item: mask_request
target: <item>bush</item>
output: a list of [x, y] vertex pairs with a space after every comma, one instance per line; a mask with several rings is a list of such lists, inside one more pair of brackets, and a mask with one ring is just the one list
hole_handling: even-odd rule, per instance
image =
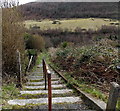
[[103, 25], [101, 29], [99, 30], [100, 32], [101, 33], [105, 34], [110, 33], [108, 34], [112, 33], [115, 34], [113, 33], [118, 33], [118, 28], [114, 26], [109, 26]]
[[20, 51], [21, 55], [21, 59], [23, 64], [24, 64], [24, 59], [26, 58], [24, 52], [25, 52], [25, 48], [23, 35], [25, 30], [24, 31], [24, 27], [22, 23], [21, 24], [22, 20], [21, 16], [19, 12], [16, 8], [3, 8], [2, 29], [3, 34], [2, 47], [3, 45], [2, 55], [3, 59], [2, 57], [3, 73], [3, 77], [5, 77], [4, 73], [5, 74], [6, 73], [10, 75], [14, 75], [14, 77], [16, 72], [17, 74], [16, 63], [16, 50], [18, 49]]
[[66, 48], [68, 45], [68, 43], [67, 42], [63, 42], [61, 45], [62, 48]]
[[26, 42], [26, 49], [35, 49], [39, 51], [43, 51], [45, 47], [45, 43], [43, 38], [41, 36], [37, 35], [32, 35], [34, 36], [30, 36]]

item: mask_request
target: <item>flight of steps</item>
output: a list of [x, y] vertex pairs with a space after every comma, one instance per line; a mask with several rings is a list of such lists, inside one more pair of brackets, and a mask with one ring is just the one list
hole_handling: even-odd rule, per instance
[[[18, 105], [22, 107], [27, 106], [29, 107], [30, 104], [32, 104], [34, 105], [34, 109], [48, 109], [48, 90], [45, 90], [44, 87], [45, 87], [44, 85], [45, 83], [43, 78], [42, 65], [39, 65], [35, 72], [28, 76], [28, 80], [29, 80], [26, 84], [23, 89], [25, 90], [19, 92], [22, 93], [18, 99], [10, 100], [7, 102], [11, 105]], [[84, 104], [79, 96], [75, 96], [75, 95], [72, 89], [68, 89], [66, 86], [66, 84], [62, 81], [60, 77], [58, 77], [51, 69], [52, 75], [52, 107], [54, 109], [74, 109], [79, 111], [82, 110], [88, 109], [86, 105]]]

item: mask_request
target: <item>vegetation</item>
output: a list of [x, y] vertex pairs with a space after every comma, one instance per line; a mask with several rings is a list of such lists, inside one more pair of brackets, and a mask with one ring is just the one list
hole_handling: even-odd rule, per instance
[[41, 36], [37, 35], [33, 35], [33, 37], [31, 34], [29, 38], [25, 38], [27, 39], [26, 42], [26, 49], [34, 49], [35, 51], [35, 49], [39, 51], [45, 50], [44, 49], [45, 43], [43, 38]]
[[[3, 109], [9, 109], [12, 107], [6, 102], [10, 99], [13, 99], [19, 96], [19, 89], [16, 88], [16, 84], [17, 80], [16, 76], [18, 72], [17, 64], [16, 51], [18, 50], [20, 51], [22, 70], [22, 78], [24, 83], [26, 67], [28, 64], [30, 58], [29, 55], [34, 55], [33, 63], [35, 63], [37, 57], [36, 52], [36, 49], [39, 53], [43, 47], [44, 49], [44, 42], [43, 38], [36, 35], [32, 35], [32, 47], [30, 48], [25, 47], [27, 46], [26, 41], [29, 45], [28, 41], [29, 39], [29, 33], [28, 36], [25, 32], [26, 30], [25, 28], [23, 23], [22, 25], [23, 19], [15, 4], [14, 5], [15, 1], [11, 1], [14, 3], [7, 3], [7, 1], [6, 1], [2, 8], [3, 13], [2, 18], [3, 19], [2, 24], [2, 31], [3, 35], [2, 40], [2, 75], [3, 79], [2, 84], [2, 94], [1, 96], [3, 100], [2, 103]], [[30, 36], [31, 38], [31, 35]]]
[[106, 95], [99, 90], [100, 89], [94, 86], [96, 85], [89, 85], [83, 81], [77, 80], [70, 76], [69, 73], [63, 72], [65, 73], [63, 73], [65, 77], [66, 77], [68, 81], [67, 86], [70, 87], [72, 86], [70, 85], [74, 85], [78, 87], [83, 91], [90, 94], [94, 97], [96, 98], [104, 101], [107, 102], [107, 99], [108, 95]]
[[7, 101], [11, 99], [15, 99], [21, 94], [19, 92], [21, 91], [17, 88], [16, 88], [15, 84], [11, 83], [12, 84], [7, 85], [9, 84], [4, 84], [2, 87], [2, 108], [5, 109], [10, 109], [13, 107], [6, 102], [9, 102]]
[[103, 84], [107, 81], [108, 83], [112, 81], [116, 81], [116, 82], [120, 83], [119, 79], [119, 75], [116, 69], [116, 66], [119, 62], [120, 61], [118, 57], [118, 50], [115, 48], [107, 44], [107, 43], [111, 42], [110, 41], [106, 39], [104, 39], [94, 45], [90, 46], [76, 47], [73, 45], [68, 45], [68, 47], [64, 48], [64, 47], [57, 50], [56, 53], [55, 57], [53, 58], [53, 62], [59, 67], [63, 70], [65, 70], [70, 73], [70, 75], [76, 79], [82, 80], [86, 82], [94, 84], [98, 84], [102, 85]]
[[[62, 72], [63, 75], [67, 78], [68, 82], [68, 86], [72, 85], [76, 85], [78, 87], [82, 90], [86, 92], [91, 94], [91, 95], [104, 101], [107, 102], [108, 94], [109, 94], [110, 86], [109, 87], [110, 82], [118, 82], [116, 83], [120, 84], [120, 78], [119, 73], [116, 68], [117, 65], [119, 64], [120, 60], [118, 56], [118, 49], [110, 44], [111, 40], [110, 42], [109, 39], [102, 39], [102, 40], [91, 45], [87, 46], [81, 46], [83, 47], [78, 46], [74, 46], [73, 44], [65, 42], [63, 42], [59, 48], [56, 49], [58, 50], [54, 50], [54, 54], [52, 54], [51, 59], [52, 62], [58, 70]], [[118, 100], [117, 108], [119, 108], [119, 102]]]
[[[24, 25], [20, 22], [22, 22], [22, 18], [18, 10], [17, 10], [15, 6], [14, 8], [3, 8], [3, 22], [2, 26], [3, 30], [3, 42], [2, 40], [3, 52], [2, 54], [3, 58], [3, 77], [5, 80], [5, 77], [15, 76], [18, 70], [16, 66], [17, 66], [16, 64], [17, 60], [16, 56], [16, 52], [17, 48], [19, 50], [21, 54], [22, 66], [22, 71], [24, 72], [28, 63], [28, 57], [26, 56], [35, 55], [36, 55], [36, 51], [35, 50], [42, 51], [44, 48], [44, 39], [40, 36], [34, 34], [34, 35], [25, 34], [25, 30]], [[8, 81], [10, 79], [9, 77]], [[32, 48], [33, 50], [31, 50]], [[30, 57], [29, 58], [30, 60]]]
[[89, 17], [98, 18], [118, 18], [118, 3], [112, 2], [107, 3], [103, 2], [99, 3], [101, 2], [96, 3], [98, 2], [85, 3], [87, 2], [50, 2], [52, 3], [48, 2], [44, 3], [40, 2], [32, 2], [34, 3], [30, 3], [20, 6], [20, 8], [19, 8], [23, 13], [25, 19], [34, 20], [46, 19], [53, 18], [51, 19], [72, 18], [91, 18]]
[[[97, 41], [103, 38], [107, 38], [111, 40], [115, 39], [114, 40], [114, 42], [118, 40], [118, 27], [112, 26], [102, 26], [100, 29], [96, 30], [88, 29], [90, 30], [82, 31], [84, 30], [78, 27], [76, 28], [74, 32], [72, 32], [68, 29], [65, 29], [65, 30], [61, 28], [57, 29], [53, 29], [41, 30], [31, 30], [33, 29], [26, 31], [31, 34], [31, 35], [35, 33], [39, 35], [42, 35], [44, 38], [46, 44], [45, 45], [46, 48], [52, 47], [56, 47], [60, 44], [65, 41], [74, 43], [75, 44], [81, 46], [86, 44], [90, 44], [97, 40]], [[120, 46], [117, 44], [116, 44], [116, 45]]]
[[10, 75], [14, 76], [17, 71], [16, 62], [17, 61], [16, 58], [16, 51], [18, 48], [19, 52], [20, 50], [22, 61], [23, 70], [24, 68], [25, 63], [24, 62], [26, 58], [25, 55], [25, 50], [23, 34], [24, 34], [24, 29], [23, 24], [19, 23], [22, 21], [21, 16], [17, 10], [16, 8], [3, 8], [3, 18], [2, 25], [3, 37], [2, 44], [3, 48], [2, 53], [3, 54], [2, 57], [3, 74], [3, 78], [8, 77], [5, 75], [12, 76]]

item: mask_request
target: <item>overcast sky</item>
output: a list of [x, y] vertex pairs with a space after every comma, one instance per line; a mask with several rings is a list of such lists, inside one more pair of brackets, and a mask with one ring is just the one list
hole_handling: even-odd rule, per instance
[[36, 0], [19, 0], [20, 4], [23, 4], [35, 1]]
[[20, 4], [23, 4], [36, 1], [39, 2], [118, 2], [120, 0], [19, 0]]

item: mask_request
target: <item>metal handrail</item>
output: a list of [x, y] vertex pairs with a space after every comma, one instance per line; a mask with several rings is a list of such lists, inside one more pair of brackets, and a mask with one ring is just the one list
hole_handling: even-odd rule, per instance
[[44, 59], [42, 60], [43, 68], [43, 77], [45, 80], [45, 89], [46, 91], [46, 87], [47, 83], [46, 84], [47, 80], [46, 82], [47, 78], [47, 72], [46, 63]]
[[43, 66], [43, 76], [45, 80], [45, 91], [47, 88], [46, 89], [47, 83], [47, 79], [48, 81], [48, 105], [49, 111], [52, 111], [52, 93], [51, 80], [51, 72], [49, 70], [48, 65], [47, 65], [45, 60], [44, 59], [42, 60]]

